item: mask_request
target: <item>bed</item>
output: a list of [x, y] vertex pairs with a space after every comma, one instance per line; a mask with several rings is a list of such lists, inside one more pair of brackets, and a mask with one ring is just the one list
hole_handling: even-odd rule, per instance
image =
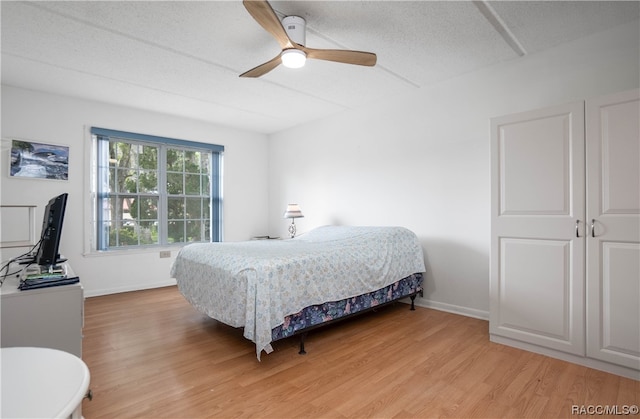
[[[322, 226], [293, 239], [193, 244], [182, 247], [171, 269], [171, 276], [176, 279], [179, 291], [197, 311], [233, 327], [244, 328], [243, 336], [256, 344], [256, 355], [259, 361], [262, 352], [271, 353], [273, 341], [304, 333], [320, 325], [407, 297], [414, 297], [422, 291], [422, 281], [425, 268], [422, 249], [415, 234], [404, 227]], [[301, 339], [301, 353], [305, 349]]]

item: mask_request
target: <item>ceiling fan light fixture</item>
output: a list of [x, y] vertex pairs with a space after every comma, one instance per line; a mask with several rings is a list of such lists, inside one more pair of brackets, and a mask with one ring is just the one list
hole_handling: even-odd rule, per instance
[[292, 68], [300, 68], [304, 66], [306, 61], [306, 56], [305, 52], [297, 49], [289, 49], [282, 51], [281, 56], [282, 63], [285, 67]]
[[310, 48], [306, 46], [305, 32], [306, 22], [301, 16], [286, 16], [281, 20], [267, 0], [243, 0], [243, 4], [251, 16], [269, 33], [276, 39], [282, 51], [270, 60], [241, 74], [240, 77], [249, 77], [253, 78], [262, 76], [282, 64], [290, 68], [299, 68], [305, 65], [306, 58], [373, 67], [377, 61], [376, 54], [368, 52], [339, 49], [324, 49]]

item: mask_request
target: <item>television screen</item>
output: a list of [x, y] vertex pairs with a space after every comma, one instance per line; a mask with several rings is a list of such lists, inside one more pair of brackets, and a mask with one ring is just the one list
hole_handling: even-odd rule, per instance
[[35, 259], [35, 262], [39, 265], [50, 266], [62, 261], [58, 252], [67, 200], [68, 194], [64, 193], [51, 199], [46, 206], [43, 218], [43, 222], [40, 243]]

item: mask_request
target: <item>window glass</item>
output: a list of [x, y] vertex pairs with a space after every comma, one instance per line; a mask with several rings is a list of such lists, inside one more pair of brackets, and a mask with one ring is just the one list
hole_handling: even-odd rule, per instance
[[[152, 246], [221, 240], [221, 204], [220, 187], [222, 146], [96, 128], [92, 128], [93, 137], [97, 144], [97, 178], [96, 250], [105, 250], [138, 246]], [[216, 224], [212, 226], [212, 209], [216, 214], [214, 218]]]

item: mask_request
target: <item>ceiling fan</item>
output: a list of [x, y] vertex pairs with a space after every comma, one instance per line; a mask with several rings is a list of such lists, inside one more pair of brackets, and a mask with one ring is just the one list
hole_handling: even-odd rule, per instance
[[306, 58], [317, 59], [366, 66], [375, 66], [377, 58], [376, 54], [368, 52], [345, 50], [309, 48], [305, 46], [305, 20], [297, 16], [286, 16], [282, 23], [267, 0], [243, 0], [244, 6], [259, 24], [277, 40], [282, 50], [276, 57], [240, 75], [240, 77], [259, 77], [269, 72], [281, 64], [294, 68], [303, 66]]

